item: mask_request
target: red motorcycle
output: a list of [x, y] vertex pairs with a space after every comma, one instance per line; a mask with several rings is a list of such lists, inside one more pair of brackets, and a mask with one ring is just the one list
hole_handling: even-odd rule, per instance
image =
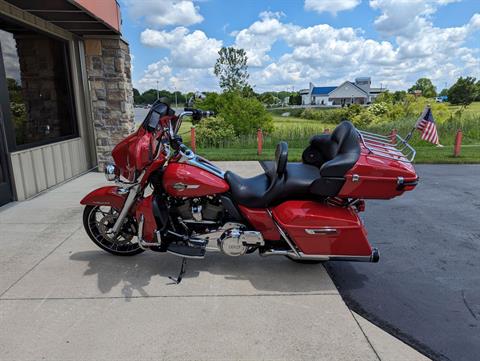
[[419, 179], [411, 162], [416, 151], [399, 135], [383, 136], [357, 130], [349, 121], [343, 121], [332, 133], [313, 137], [303, 155], [303, 163], [288, 162], [288, 143], [280, 142], [277, 147], [274, 161], [263, 163], [264, 173], [251, 178], [244, 178], [229, 171], [223, 171], [185, 146], [177, 134], [184, 117], [191, 117], [198, 121], [203, 117], [210, 116], [211, 112], [187, 108], [177, 116], [166, 101], [160, 100], [154, 104], [139, 129], [116, 146], [112, 153], [115, 163], [105, 166], [106, 179], [117, 184], [95, 190], [82, 199], [81, 204], [86, 205], [83, 216], [86, 232], [95, 244], [112, 254], [128, 256], [148, 250], [171, 253], [186, 258], [204, 258], [208, 244], [215, 243], [222, 252], [229, 256], [240, 256], [258, 251], [261, 256], [280, 255], [299, 262], [314, 262], [336, 260], [377, 262], [380, 258], [377, 249], [370, 246], [365, 228], [358, 214], [365, 209], [364, 199], [390, 199], [415, 188]]

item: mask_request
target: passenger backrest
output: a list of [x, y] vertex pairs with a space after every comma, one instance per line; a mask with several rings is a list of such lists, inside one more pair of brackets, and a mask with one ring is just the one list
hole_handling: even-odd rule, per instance
[[321, 166], [320, 171], [321, 176], [326, 177], [343, 177], [346, 172], [351, 168], [352, 168], [357, 161], [360, 155], [360, 146], [358, 136], [355, 128], [351, 122], [347, 121], [343, 121], [334, 131], [331, 137], [332, 143], [332, 147], [336, 148], [335, 156]]

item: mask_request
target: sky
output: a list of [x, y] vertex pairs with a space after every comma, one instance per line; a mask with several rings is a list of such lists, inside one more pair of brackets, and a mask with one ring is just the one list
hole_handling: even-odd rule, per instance
[[173, 91], [218, 91], [218, 81], [212, 71], [221, 46], [232, 46], [245, 49], [248, 57], [249, 82], [257, 92], [308, 89], [310, 81], [317, 86], [336, 86], [347, 80], [353, 81], [358, 76], [372, 77], [372, 86], [381, 86], [393, 90], [405, 90], [421, 77], [431, 78], [438, 91], [453, 84], [459, 76], [473, 76], [480, 79], [480, 0], [237, 0], [120, 0], [123, 37], [129, 42], [133, 61], [133, 86], [141, 91], [157, 87]]

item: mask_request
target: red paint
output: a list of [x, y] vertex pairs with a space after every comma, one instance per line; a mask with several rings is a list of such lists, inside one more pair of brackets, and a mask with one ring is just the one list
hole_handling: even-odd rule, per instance
[[118, 187], [114, 186], [105, 186], [97, 189], [91, 192], [83, 198], [80, 202], [83, 205], [87, 205], [100, 206], [102, 205], [107, 206], [111, 206], [117, 210], [121, 210], [126, 199], [127, 195], [120, 195], [117, 193]]
[[192, 126], [191, 129], [191, 148], [195, 153], [196, 149], [196, 133], [195, 126]]
[[261, 232], [263, 236], [266, 240], [280, 240], [280, 235], [272, 219], [268, 213], [266, 209], [257, 209], [249, 208], [238, 204], [239, 209], [242, 214], [256, 230]]
[[463, 135], [462, 131], [459, 129], [456, 134], [454, 149], [454, 157], [459, 157], [461, 152], [462, 137]]
[[157, 159], [152, 162], [145, 170], [145, 174], [143, 177], [141, 183], [144, 187], [149, 180], [150, 175], [155, 171], [163, 166], [166, 160], [165, 156], [162, 154], [160, 154]]
[[130, 181], [133, 181], [135, 177], [135, 171], [144, 169], [152, 160], [153, 152], [156, 147], [156, 140], [153, 133], [148, 132], [141, 126], [139, 130], [129, 136], [122, 141], [113, 149], [112, 154], [115, 164], [120, 170], [121, 175]]
[[[332, 255], [370, 256], [372, 251], [370, 244], [368, 242], [366, 232], [356, 212], [351, 208], [335, 207], [312, 201], [287, 201], [273, 208], [272, 211], [275, 219], [291, 238], [304, 254]], [[337, 234], [329, 235], [307, 234], [304, 229], [320, 229], [322, 228], [333, 228], [337, 230]]]
[[263, 134], [261, 129], [258, 129], [257, 132], [257, 155], [261, 155], [262, 154], [263, 146]]
[[[340, 191], [338, 196], [344, 198], [388, 199], [401, 195], [405, 191], [413, 189], [415, 187], [406, 187], [401, 190], [397, 190], [397, 185], [398, 177], [403, 177], [405, 182], [414, 182], [418, 177], [412, 164], [410, 163], [397, 161], [369, 153], [362, 147], [361, 155], [355, 166], [346, 173], [345, 178], [345, 183]], [[358, 182], [353, 182], [353, 175], [359, 175]]]
[[121, 18], [120, 13], [120, 7], [116, 0], [73, 0], [74, 4], [75, 3], [92, 15], [93, 15], [93, 19], [98, 19], [100, 20], [111, 28], [120, 33]]
[[[167, 193], [175, 197], [200, 197], [204, 196], [224, 193], [229, 190], [229, 185], [225, 180], [213, 174], [194, 166], [182, 163], [169, 163], [163, 175], [163, 186]], [[191, 187], [190, 188], [182, 189], [175, 189], [174, 184], [183, 184]]]
[[155, 218], [153, 212], [153, 196], [151, 195], [147, 197], [140, 200], [137, 205], [135, 213], [136, 219], [140, 220], [142, 214], [144, 216], [143, 235], [143, 239], [150, 242], [154, 242], [154, 233], [157, 228]]

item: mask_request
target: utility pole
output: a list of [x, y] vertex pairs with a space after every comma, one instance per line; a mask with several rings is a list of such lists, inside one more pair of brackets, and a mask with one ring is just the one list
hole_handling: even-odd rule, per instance
[[159, 82], [157, 79], [156, 83], [157, 87], [156, 85], [157, 96], [157, 100], [159, 100]]

